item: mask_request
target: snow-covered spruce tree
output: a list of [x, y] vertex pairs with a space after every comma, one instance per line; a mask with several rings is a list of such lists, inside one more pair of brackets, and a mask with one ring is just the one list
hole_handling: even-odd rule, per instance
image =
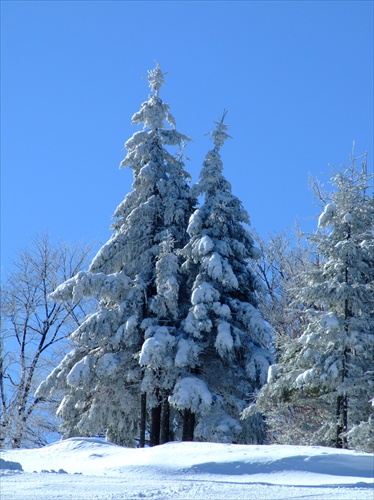
[[[365, 168], [356, 167], [352, 156], [350, 166], [333, 171], [332, 182], [335, 189], [331, 195], [331, 203], [327, 204], [319, 219], [319, 230], [309, 238], [318, 251], [320, 263], [304, 275], [309, 285], [299, 291], [298, 302], [307, 305], [307, 325], [299, 339], [292, 341], [282, 354], [278, 364], [272, 366], [269, 372], [269, 383], [262, 389], [257, 400], [257, 407], [266, 413], [275, 433], [282, 435], [286, 416], [301, 410], [308, 410], [308, 420], [294, 420], [293, 436], [303, 444], [322, 444], [342, 448], [352, 444], [368, 451], [373, 442], [369, 440], [373, 434], [372, 409], [371, 402], [374, 390], [374, 204]], [[253, 407], [246, 413], [250, 414], [257, 408]]]
[[270, 333], [256, 307], [256, 292], [261, 282], [250, 269], [249, 260], [258, 257], [258, 251], [248, 230], [249, 218], [240, 201], [232, 194], [230, 184], [222, 174], [223, 165], [220, 155], [220, 148], [228, 137], [227, 127], [224, 123], [224, 114], [211, 135], [215, 147], [205, 157], [199, 181], [192, 189], [194, 196], [205, 196], [203, 204], [192, 214], [187, 231], [191, 238], [181, 253], [184, 257], [183, 270], [189, 278], [189, 287], [191, 291], [190, 308], [183, 325], [185, 335], [179, 340], [175, 364], [184, 370], [169, 400], [176, 407], [184, 411], [183, 439], [224, 442], [262, 442], [264, 437], [262, 421], [259, 417], [240, 424], [240, 414], [253, 394], [264, 384], [272, 356], [268, 349], [270, 342]]
[[[168, 106], [159, 98], [159, 91], [164, 82], [164, 75], [158, 66], [149, 73], [149, 85], [153, 92], [132, 119], [133, 124], [143, 124], [143, 130], [136, 132], [125, 144], [127, 154], [120, 166], [132, 168], [134, 175], [133, 188], [114, 212], [113, 235], [94, 258], [88, 271], [80, 274], [58, 287], [52, 296], [57, 300], [94, 295], [99, 299], [99, 307], [71, 336], [76, 346], [39, 388], [39, 395], [47, 395], [57, 389], [63, 389], [66, 393], [59, 410], [66, 436], [97, 433], [105, 429], [109, 440], [120, 444], [133, 445], [140, 435], [140, 446], [144, 446], [147, 415], [151, 415], [150, 434], [150, 445], [169, 440], [169, 410], [168, 398], [179, 369], [173, 365], [176, 336], [179, 325], [179, 299], [182, 280], [175, 251], [187, 243], [186, 227], [192, 211], [192, 200], [188, 183], [189, 177], [184, 169], [182, 151], [188, 138], [178, 132]], [[167, 150], [168, 146], [180, 148], [175, 156]]]

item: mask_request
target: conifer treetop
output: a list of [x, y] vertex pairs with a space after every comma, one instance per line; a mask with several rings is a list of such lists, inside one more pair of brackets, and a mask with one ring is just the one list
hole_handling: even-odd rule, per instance
[[165, 85], [164, 79], [164, 75], [168, 74], [161, 71], [159, 63], [158, 62], [154, 70], [148, 70], [148, 78], [149, 86], [154, 93], [158, 96], [161, 86]]
[[227, 138], [232, 138], [231, 136], [227, 134], [228, 127], [225, 123], [224, 125], [224, 120], [227, 114], [227, 110], [224, 110], [222, 116], [219, 120], [220, 121], [215, 121], [214, 123], [217, 127], [212, 131], [208, 133], [211, 137], [214, 143], [215, 148], [214, 148], [216, 152], [218, 152], [224, 143]]

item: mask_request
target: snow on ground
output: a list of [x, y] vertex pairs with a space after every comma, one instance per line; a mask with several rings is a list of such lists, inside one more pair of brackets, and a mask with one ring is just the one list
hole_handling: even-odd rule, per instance
[[[238, 445], [207, 443], [171, 443], [152, 448], [140, 449], [123, 448], [95, 438], [71, 438], [39, 449], [2, 451], [0, 463], [1, 469], [0, 500], [77, 500], [94, 499], [209, 500], [264, 500], [293, 499], [314, 500], [374, 500], [373, 475], [374, 455], [322, 447]], [[23, 471], [17, 470], [17, 463], [21, 464]]]

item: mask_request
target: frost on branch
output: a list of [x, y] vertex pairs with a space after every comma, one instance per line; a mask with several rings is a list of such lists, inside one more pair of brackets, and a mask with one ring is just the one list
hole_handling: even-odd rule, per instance
[[78, 302], [84, 297], [99, 296], [114, 301], [122, 301], [131, 285], [131, 280], [121, 272], [107, 275], [103, 273], [94, 274], [85, 272], [79, 272], [78, 274], [59, 286], [50, 296], [54, 300], [64, 301], [72, 299], [74, 303]]
[[41, 382], [35, 393], [35, 397], [47, 397], [51, 396], [60, 390], [66, 388], [66, 378], [68, 374], [74, 366], [82, 357], [83, 349], [73, 349], [63, 358], [58, 366], [47, 376], [45, 380]]

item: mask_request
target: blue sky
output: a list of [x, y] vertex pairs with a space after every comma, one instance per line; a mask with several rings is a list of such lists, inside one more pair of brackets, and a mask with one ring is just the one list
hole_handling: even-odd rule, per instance
[[132, 172], [117, 168], [125, 155], [122, 144], [138, 129], [131, 126], [131, 117], [148, 97], [147, 72], [158, 62], [167, 76], [160, 97], [169, 104], [179, 131], [194, 139], [185, 152], [191, 161], [185, 166], [196, 182], [205, 154], [212, 145], [207, 134], [224, 109], [228, 110], [226, 122], [233, 140], [227, 141], [221, 152], [226, 176], [250, 215], [253, 227], [262, 235], [292, 227], [297, 217], [305, 231], [314, 230], [316, 209], [308, 184], [308, 173], [327, 181], [328, 164], [338, 165], [348, 162], [354, 139], [357, 154], [369, 151], [369, 170], [373, 164], [373, 3], [369, 1], [112, 1], [1, 1], [1, 247], [3, 272], [18, 248], [28, 245], [33, 234], [48, 231], [54, 239], [104, 243], [110, 236], [111, 215], [131, 188]]

